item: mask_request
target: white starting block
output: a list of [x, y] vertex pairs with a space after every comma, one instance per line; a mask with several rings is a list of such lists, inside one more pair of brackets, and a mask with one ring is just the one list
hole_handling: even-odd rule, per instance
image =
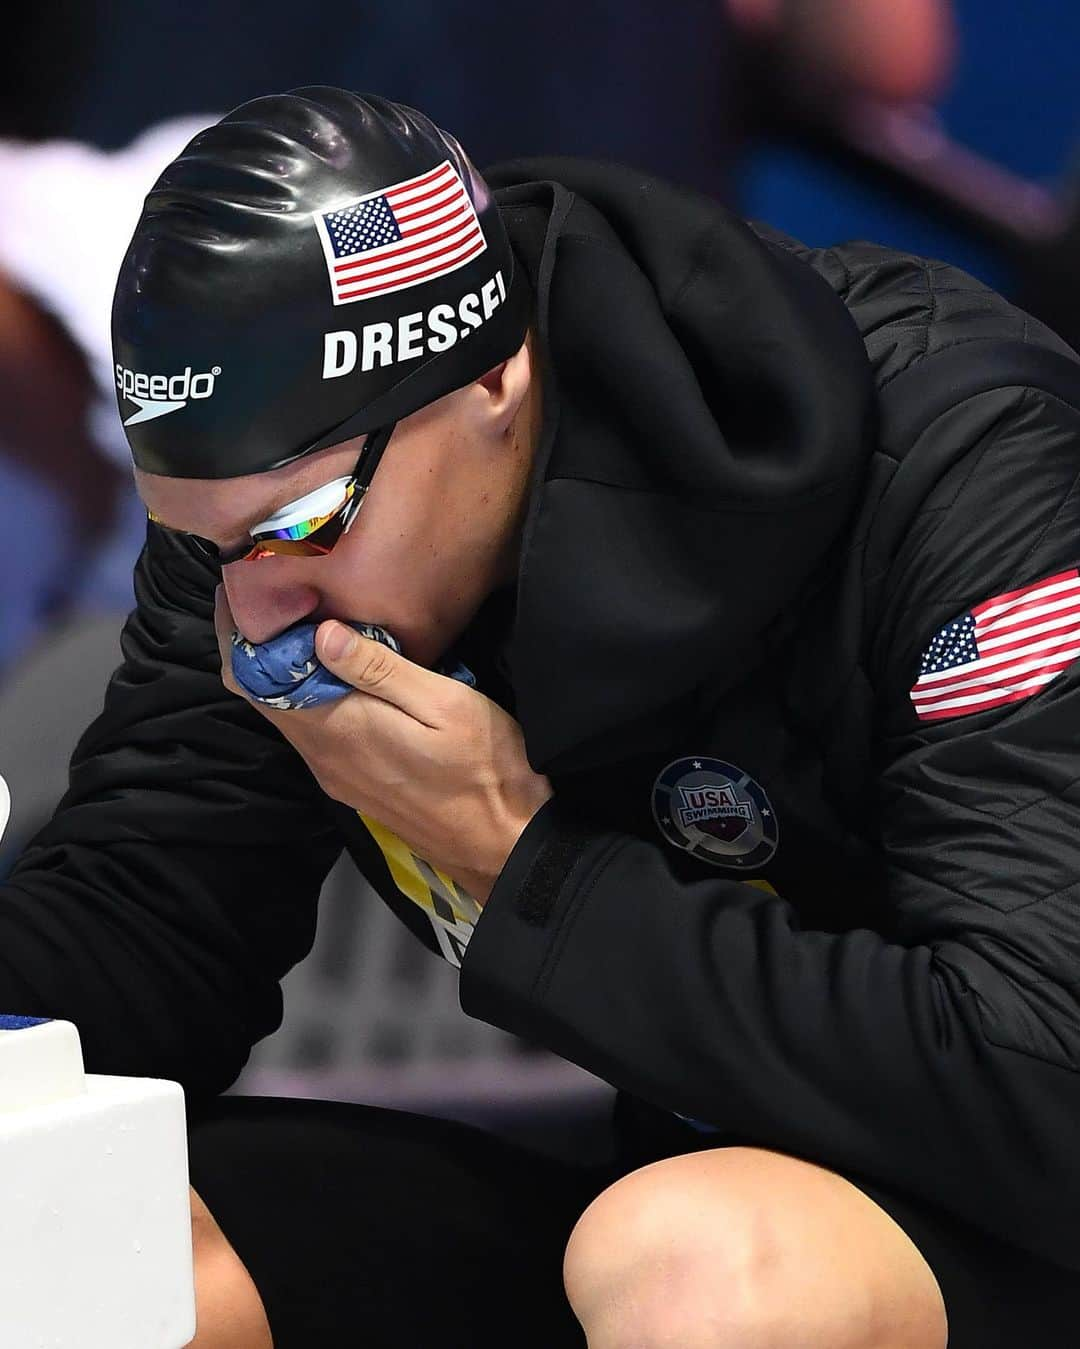
[[64, 1021], [0, 1016], [0, 1345], [5, 1349], [182, 1349], [196, 1334], [184, 1097], [180, 1085], [162, 1080], [86, 1075], [76, 1026]]

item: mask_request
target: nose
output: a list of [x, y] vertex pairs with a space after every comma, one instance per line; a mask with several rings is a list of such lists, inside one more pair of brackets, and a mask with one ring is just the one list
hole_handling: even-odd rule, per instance
[[315, 611], [320, 603], [320, 593], [309, 584], [289, 575], [290, 559], [265, 558], [234, 563], [222, 569], [222, 578], [228, 603], [238, 630], [248, 640], [257, 644], [268, 640]]

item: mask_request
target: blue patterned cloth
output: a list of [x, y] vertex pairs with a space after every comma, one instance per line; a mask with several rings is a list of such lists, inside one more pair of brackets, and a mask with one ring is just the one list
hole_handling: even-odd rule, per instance
[[[319, 624], [301, 621], [264, 643], [253, 644], [234, 631], [232, 641], [232, 670], [237, 683], [254, 700], [279, 710], [293, 710], [332, 702], [354, 691], [353, 686], [341, 680], [325, 668], [315, 655], [315, 634]], [[351, 621], [350, 626], [366, 637], [379, 641], [400, 654], [400, 645], [386, 630], [376, 625]], [[437, 668], [437, 672], [476, 687], [476, 679], [465, 665], [451, 658]]]

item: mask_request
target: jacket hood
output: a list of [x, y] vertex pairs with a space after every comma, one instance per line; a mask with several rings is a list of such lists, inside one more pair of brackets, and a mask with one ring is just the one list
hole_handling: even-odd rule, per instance
[[487, 170], [514, 248], [535, 286], [544, 406], [543, 429], [533, 465], [518, 577], [514, 622], [505, 651], [530, 760], [536, 771], [568, 770], [623, 758], [631, 723], [635, 751], [665, 735], [659, 711], [705, 687], [714, 699], [744, 678], [762, 658], [765, 633], [794, 604], [853, 510], [874, 438], [874, 382], [863, 342], [844, 304], [814, 270], [711, 199], [616, 165], [561, 158], [512, 161]]

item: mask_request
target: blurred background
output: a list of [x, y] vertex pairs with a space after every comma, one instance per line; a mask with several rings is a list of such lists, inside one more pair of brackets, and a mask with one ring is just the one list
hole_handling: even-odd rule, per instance
[[[56, 0], [48, 7], [22, 6], [8, 17], [0, 67], [0, 532], [0, 767], [13, 787], [13, 821], [0, 853], [1, 875], [62, 794], [71, 745], [100, 706], [106, 677], [118, 660], [117, 632], [131, 600], [130, 572], [145, 530], [111, 389], [108, 331], [112, 284], [142, 201], [157, 172], [199, 128], [248, 98], [305, 84], [340, 84], [416, 105], [459, 138], [478, 165], [521, 154], [560, 153], [619, 159], [693, 186], [816, 247], [859, 237], [954, 263], [993, 285], [1080, 346], [1080, 236], [1077, 190], [1080, 99], [1075, 74], [1080, 8], [1061, 0], [672, 0], [552, 0], [532, 7], [485, 0], [367, 0], [350, 7], [307, 0], [300, 23], [292, 0]], [[397, 928], [350, 866], [341, 862], [326, 884], [314, 953], [287, 977], [285, 1025], [258, 1048], [235, 1090], [389, 1103], [489, 1124], [557, 1153], [583, 1155], [601, 1147], [609, 1089], [574, 1067], [461, 1015], [454, 971]]]

